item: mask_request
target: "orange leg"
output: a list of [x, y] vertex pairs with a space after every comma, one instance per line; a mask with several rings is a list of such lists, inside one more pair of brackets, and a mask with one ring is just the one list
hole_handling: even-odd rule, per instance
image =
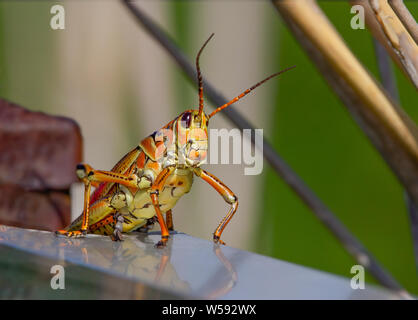
[[64, 235], [70, 237], [84, 237], [87, 233], [89, 218], [90, 204], [90, 200], [91, 182], [87, 180], [82, 180], [85, 184], [84, 201], [84, 205], [83, 216], [82, 225], [80, 230], [69, 231], [65, 230], [60, 230], [56, 231], [56, 234], [60, 235]]
[[82, 225], [80, 230], [69, 231], [65, 230], [59, 230], [55, 233], [59, 235], [64, 235], [70, 237], [81, 237], [86, 236], [89, 225], [90, 197], [91, 187], [92, 183], [97, 184], [97, 183], [106, 182], [116, 183], [124, 185], [128, 187], [138, 188], [138, 178], [134, 175], [129, 175], [121, 174], [109, 171], [94, 170], [92, 167], [86, 164], [78, 164], [77, 167], [77, 174], [82, 181], [85, 185], [84, 200], [84, 205]]
[[118, 173], [111, 171], [95, 170], [90, 166], [86, 164], [79, 164], [77, 167], [77, 176], [84, 181], [88, 181], [95, 184], [104, 182], [108, 182], [121, 184], [128, 187], [134, 188], [138, 188], [138, 177], [134, 175], [130, 174], [124, 174]]
[[154, 184], [151, 187], [151, 192], [150, 194], [153, 205], [155, 209], [158, 220], [161, 230], [161, 240], [157, 243], [156, 247], [162, 247], [166, 246], [169, 236], [169, 232], [167, 226], [165, 222], [159, 206], [159, 193], [162, 189], [166, 180], [170, 175], [174, 169], [173, 167], [168, 167], [163, 170], [160, 173], [157, 177]]
[[224, 199], [228, 204], [231, 204], [231, 208], [227, 214], [222, 220], [216, 229], [213, 236], [213, 242], [218, 243], [225, 244], [220, 238], [224, 229], [232, 218], [236, 211], [238, 206], [238, 200], [234, 193], [224, 184], [217, 178], [213, 175], [200, 168], [194, 169], [195, 174], [211, 185]]
[[174, 231], [174, 228], [172, 215], [172, 211], [170, 208], [170, 210], [166, 212], [166, 224], [169, 231]]
[[102, 228], [108, 225], [112, 226], [113, 227], [117, 222], [117, 220], [114, 214], [112, 214], [114, 210], [112, 210], [106, 217], [93, 224], [89, 226], [89, 231], [93, 233], [99, 232], [100, 235], [101, 233], [102, 232], [106, 232], [99, 230]]

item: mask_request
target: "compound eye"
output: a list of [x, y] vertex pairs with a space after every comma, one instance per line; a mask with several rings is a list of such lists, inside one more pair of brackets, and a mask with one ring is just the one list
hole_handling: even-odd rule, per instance
[[191, 119], [192, 117], [190, 112], [185, 112], [187, 113], [184, 113], [181, 119], [181, 123], [183, 127], [188, 128], [190, 127], [191, 123]]

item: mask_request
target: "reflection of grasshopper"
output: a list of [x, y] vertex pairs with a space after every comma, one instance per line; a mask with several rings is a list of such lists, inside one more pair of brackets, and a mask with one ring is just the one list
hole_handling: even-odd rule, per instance
[[[88, 232], [110, 235], [113, 240], [121, 240], [123, 232], [129, 232], [144, 226], [150, 218], [156, 216], [161, 228], [161, 240], [157, 243], [159, 247], [165, 246], [169, 237], [169, 231], [173, 229], [172, 214], [171, 210], [182, 196], [190, 191], [194, 175], [198, 176], [211, 185], [224, 199], [231, 207], [214, 232], [213, 239], [215, 243], [224, 243], [220, 238], [223, 231], [237, 210], [238, 204], [237, 198], [231, 190], [216, 177], [200, 168], [201, 164], [205, 162], [208, 145], [207, 127], [210, 118], [220, 111], [234, 103], [271, 78], [289, 69], [273, 74], [245, 91], [227, 103], [219, 107], [209, 115], [203, 112], [203, 87], [202, 78], [199, 66], [199, 58], [203, 49], [213, 35], [213, 33], [199, 51], [196, 60], [199, 90], [199, 110], [187, 110], [165, 126], [140, 142], [138, 146], [125, 155], [110, 171], [96, 170], [86, 164], [77, 165], [77, 175], [85, 183], [84, 206], [83, 213], [68, 227], [64, 230], [57, 231], [57, 233], [71, 237], [82, 237]], [[95, 191], [90, 198], [91, 186], [97, 187]], [[165, 222], [162, 213], [166, 214]]]
[[[160, 258], [157, 257], [155, 251], [151, 251], [150, 247], [143, 248], [135, 241], [128, 239], [126, 241], [115, 243], [116, 249], [113, 256], [106, 258], [110, 268], [115, 269], [128, 276], [132, 276], [139, 277], [143, 279], [154, 279], [154, 282], [168, 287], [177, 291], [181, 291], [187, 293], [191, 289], [187, 281], [180, 279], [171, 261], [171, 253], [172, 249], [169, 244], [166, 250], [159, 252]], [[209, 299], [215, 299], [224, 295], [230, 291], [234, 286], [237, 280], [237, 274], [233, 266], [223, 253], [219, 245], [214, 245], [213, 251], [219, 260], [226, 269], [228, 277], [213, 289], [213, 279], [209, 281], [208, 285], [210, 288], [209, 292], [203, 288], [199, 293]]]
[[[34, 242], [34, 236], [27, 232], [23, 234], [9, 230], [5, 227], [0, 226], [0, 243], [18, 243], [33, 251], [40, 251], [50, 254], [58, 254], [59, 258], [63, 259], [60, 264], [65, 262], [67, 254], [73, 258], [81, 255], [83, 261], [90, 266], [97, 266], [132, 279], [145, 279], [161, 286], [187, 295], [192, 293], [189, 283], [194, 283], [196, 279], [185, 274], [185, 279], [180, 278], [174, 265], [171, 261], [172, 251], [171, 241], [165, 249], [156, 251], [149, 245], [151, 241], [146, 234], [134, 232], [138, 235], [125, 237], [125, 241], [112, 243], [112, 245], [98, 246], [86, 245], [92, 243], [77, 239], [53, 239], [46, 233], [37, 234], [37, 240]], [[224, 255], [219, 245], [214, 243], [213, 248], [214, 256], [209, 254], [208, 258], [216, 260], [215, 255], [222, 265], [216, 272], [206, 272], [200, 276], [205, 279], [205, 285], [197, 290], [199, 297], [212, 299], [224, 296], [233, 288], [237, 280], [237, 274], [232, 264]], [[8, 279], [0, 277], [0, 283]]]
[[214, 252], [215, 254], [222, 263], [223, 265], [227, 270], [230, 277], [230, 280], [225, 283], [224, 283], [218, 288], [212, 291], [206, 295], [206, 298], [211, 299], [215, 299], [223, 296], [231, 290], [235, 285], [238, 279], [237, 274], [232, 264], [226, 257], [223, 253], [221, 249], [218, 245], [214, 245]]
[[[131, 278], [149, 279], [153, 279], [154, 283], [167, 287], [173, 290], [182, 292], [186, 294], [190, 292], [191, 288], [187, 281], [181, 279], [170, 260], [172, 249], [170, 244], [166, 249], [157, 253], [148, 246], [142, 247], [141, 242], [146, 242], [147, 236], [144, 234], [139, 234], [138, 239], [126, 238], [125, 241], [114, 243], [114, 250], [105, 251], [94, 249], [88, 249], [83, 246], [79, 239], [71, 239], [61, 245], [68, 248], [71, 247], [80, 248], [85, 262], [99, 264], [106, 269], [113, 270]], [[198, 292], [204, 297], [210, 299], [221, 297], [230, 291], [234, 286], [237, 280], [237, 274], [231, 262], [227, 259], [218, 245], [214, 245], [213, 251], [218, 259], [227, 270], [227, 278], [220, 277], [215, 273], [215, 282], [220, 281], [213, 289], [214, 279], [210, 279], [207, 284], [210, 290], [203, 288]], [[219, 272], [225, 273], [222, 269]]]
[[188, 292], [190, 288], [187, 282], [180, 279], [174, 267], [170, 262], [171, 254], [171, 246], [168, 246], [167, 249], [157, 253], [151, 250], [149, 246], [142, 247], [140, 242], [136, 240], [128, 239], [126, 241], [115, 243], [115, 249], [113, 256], [108, 256], [106, 263], [108, 267], [130, 277], [145, 279], [153, 279], [155, 283], [166, 286], [177, 291]]

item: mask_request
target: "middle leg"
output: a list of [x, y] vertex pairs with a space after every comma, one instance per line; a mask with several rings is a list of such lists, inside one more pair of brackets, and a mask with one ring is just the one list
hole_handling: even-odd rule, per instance
[[166, 224], [169, 231], [174, 231], [173, 219], [172, 215], [172, 211], [171, 209], [166, 212]]

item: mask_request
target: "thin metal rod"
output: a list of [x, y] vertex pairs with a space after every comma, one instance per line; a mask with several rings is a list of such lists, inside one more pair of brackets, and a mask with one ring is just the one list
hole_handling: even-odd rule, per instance
[[[286, 182], [301, 199], [312, 211], [315, 215], [332, 233], [357, 262], [362, 265], [384, 286], [398, 294], [403, 298], [410, 298], [409, 293], [399, 285], [399, 283], [390, 275], [361, 243], [326, 206], [277, 153], [266, 139], [263, 139], [263, 153], [266, 160], [280, 177]], [[192, 82], [196, 78], [196, 72], [191, 62], [158, 25], [154, 22], [136, 6], [127, 0], [120, 0], [125, 4], [136, 19], [155, 40], [162, 45], [186, 74]], [[249, 121], [242, 116], [232, 105], [222, 112], [234, 125], [241, 129], [252, 129], [254, 128]], [[205, 81], [205, 95], [209, 99], [216, 105], [222, 105], [228, 102], [209, 82]], [[251, 137], [251, 142], [255, 145], [255, 137]]]

